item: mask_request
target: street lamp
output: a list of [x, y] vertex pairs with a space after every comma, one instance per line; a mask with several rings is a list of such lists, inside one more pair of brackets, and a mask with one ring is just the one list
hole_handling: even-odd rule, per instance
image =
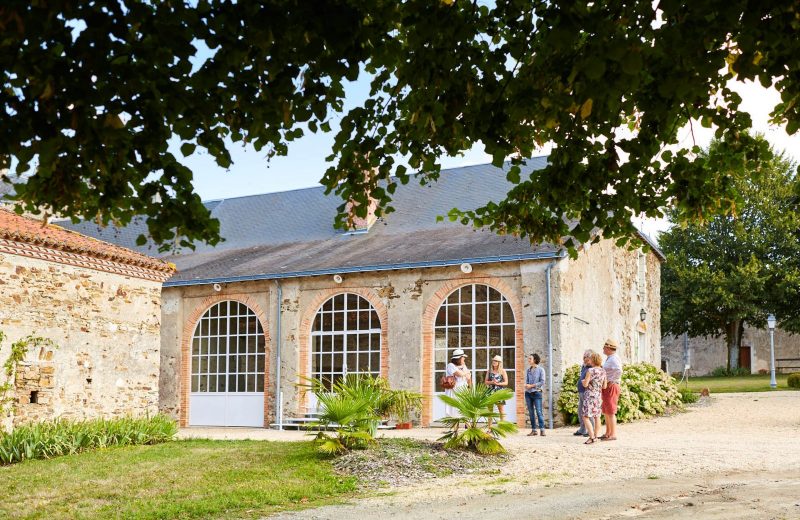
[[770, 333], [770, 364], [771, 378], [770, 385], [772, 389], [776, 389], [777, 385], [775, 371], [774, 344], [774, 332], [776, 324], [776, 319], [774, 314], [770, 314], [767, 319], [767, 322]]
[[646, 321], [647, 313], [645, 309], [643, 307], [640, 311], [640, 318], [641, 322], [645, 322]]

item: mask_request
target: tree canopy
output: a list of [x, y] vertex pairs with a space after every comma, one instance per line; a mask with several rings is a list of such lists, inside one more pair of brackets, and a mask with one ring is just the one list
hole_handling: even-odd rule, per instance
[[[778, 317], [781, 327], [789, 331], [800, 332], [800, 243], [800, 184], [793, 165], [781, 154], [776, 154], [760, 136], [754, 142], [765, 149], [760, 163], [745, 162], [727, 170], [744, 198], [735, 215], [717, 216], [706, 224], [676, 225], [660, 236], [659, 243], [666, 256], [666, 261], [662, 268], [662, 333], [676, 335], [687, 332], [691, 335], [727, 336], [729, 369], [738, 367], [738, 353], [745, 321], [751, 326], [765, 327], [767, 314], [773, 313]], [[728, 160], [721, 144], [715, 141], [703, 156], [709, 163], [724, 168]]]
[[[633, 234], [632, 215], [659, 216], [671, 204], [679, 221], [730, 212], [741, 198], [733, 182], [691, 149], [676, 147], [677, 133], [690, 119], [715, 127], [731, 158], [756, 150], [745, 131], [751, 124], [728, 80], [754, 80], [780, 90], [782, 99], [771, 115], [792, 134], [800, 127], [800, 22], [797, 1], [712, 0], [696, 2], [638, 0], [629, 2], [502, 0], [491, 2], [456, 0], [273, 0], [268, 2], [99, 0], [93, 2], [6, 0], [0, 8], [0, 59], [4, 82], [0, 95], [0, 165], [28, 175], [15, 189], [25, 204], [70, 217], [125, 224], [135, 215], [145, 215], [154, 240], [218, 241], [218, 227], [192, 189], [192, 172], [168, 148], [169, 140], [178, 139], [183, 156], [205, 151], [224, 167], [230, 165], [230, 143], [246, 142], [270, 154], [285, 154], [288, 143], [308, 132], [327, 131], [343, 107], [346, 80], [370, 77], [370, 94], [364, 103], [343, 115], [322, 183], [344, 199], [336, 223], [347, 223], [346, 200], [357, 214], [367, 212], [367, 193], [379, 200], [378, 213], [391, 211], [391, 194], [410, 177], [406, 167], [421, 171], [420, 183], [437, 179], [440, 158], [482, 144], [498, 166], [509, 156], [514, 164], [507, 176], [515, 185], [505, 199], [471, 211], [451, 211], [451, 218], [535, 240], [590, 239], [593, 228], [623, 240]], [[524, 179], [517, 166], [548, 142], [554, 147], [547, 167]]]

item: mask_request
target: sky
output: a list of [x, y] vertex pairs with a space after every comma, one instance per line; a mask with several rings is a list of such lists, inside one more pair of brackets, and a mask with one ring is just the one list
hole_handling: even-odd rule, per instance
[[[265, 151], [257, 152], [251, 146], [232, 144], [230, 148], [234, 164], [228, 169], [218, 167], [210, 156], [199, 151], [183, 161], [195, 174], [194, 187], [203, 200], [226, 198], [248, 195], [283, 191], [316, 186], [329, 165], [324, 159], [329, 155], [338, 124], [336, 120], [332, 122], [333, 132], [309, 134], [290, 144], [288, 154], [267, 161]], [[780, 100], [778, 92], [774, 88], [767, 89], [753, 82], [745, 83], [735, 82], [730, 85], [743, 97], [742, 109], [750, 113], [754, 131], [762, 133], [779, 150], [783, 150], [800, 163], [800, 133], [790, 136], [781, 128], [769, 124], [769, 113]], [[447, 168], [491, 162], [491, 157], [483, 152], [482, 147], [476, 147], [457, 157], [447, 157], [441, 160], [443, 168]], [[707, 146], [713, 136], [713, 129], [707, 129], [695, 124], [680, 131], [680, 141], [683, 146], [690, 147], [695, 143], [703, 147]], [[365, 79], [348, 85], [347, 91], [346, 110], [360, 103], [367, 97], [368, 86]], [[658, 219], [639, 219], [636, 224], [646, 233], [657, 239], [658, 233], [668, 228], [668, 222]], [[179, 155], [177, 143], [174, 152]]]

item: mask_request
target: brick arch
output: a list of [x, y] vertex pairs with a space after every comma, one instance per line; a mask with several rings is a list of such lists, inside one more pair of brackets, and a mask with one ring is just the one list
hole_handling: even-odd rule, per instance
[[200, 319], [214, 304], [224, 301], [235, 301], [245, 305], [254, 312], [261, 325], [265, 339], [264, 407], [264, 428], [269, 426], [270, 381], [269, 374], [270, 369], [271, 341], [265, 312], [252, 296], [245, 294], [215, 294], [207, 297], [197, 304], [185, 320], [183, 329], [181, 347], [181, 377], [179, 422], [182, 427], [188, 426], [191, 380], [191, 344], [194, 332]]
[[434, 384], [433, 380], [434, 366], [433, 352], [434, 348], [434, 331], [435, 319], [440, 307], [452, 292], [464, 286], [475, 284], [483, 284], [493, 288], [498, 291], [505, 297], [512, 309], [515, 319], [515, 360], [517, 368], [515, 375], [516, 409], [517, 425], [524, 426], [526, 415], [524, 396], [524, 354], [522, 308], [521, 302], [517, 293], [507, 282], [500, 278], [477, 276], [473, 275], [447, 281], [435, 292], [428, 302], [423, 312], [422, 323], [422, 393], [424, 397], [424, 402], [421, 420], [422, 426], [429, 426], [432, 421], [433, 413]]
[[[298, 383], [303, 383], [305, 379], [309, 377], [310, 369], [310, 339], [313, 322], [321, 306], [329, 299], [340, 294], [355, 294], [364, 298], [370, 303], [377, 313], [381, 324], [381, 357], [380, 376], [388, 379], [389, 358], [388, 343], [388, 309], [374, 290], [363, 288], [341, 288], [337, 287], [319, 291], [307, 307], [301, 318], [298, 338], [299, 342], [298, 369]], [[306, 413], [308, 404], [306, 392], [301, 392], [298, 401], [298, 414]]]

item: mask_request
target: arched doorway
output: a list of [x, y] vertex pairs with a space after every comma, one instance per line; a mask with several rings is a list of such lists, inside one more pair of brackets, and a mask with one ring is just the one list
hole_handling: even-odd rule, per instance
[[[524, 367], [516, 367], [516, 320], [511, 306], [506, 297], [493, 287], [483, 284], [471, 284], [460, 287], [451, 292], [439, 306], [434, 323], [433, 368], [433, 421], [444, 417], [444, 405], [437, 396], [444, 393], [444, 389], [440, 387], [440, 378], [444, 373], [453, 351], [460, 348], [468, 355], [467, 363], [471, 371], [474, 382], [483, 381], [493, 356], [500, 355], [503, 359], [503, 365], [508, 374], [509, 389], [516, 390], [516, 372]], [[506, 420], [516, 422], [516, 396], [505, 403]]]
[[254, 311], [243, 303], [233, 300], [226, 300], [211, 305], [197, 322], [192, 339], [191, 348], [189, 426], [253, 426], [260, 427], [264, 425], [264, 399], [266, 352], [266, 340], [262, 325]]
[[[310, 339], [311, 343], [310, 372], [311, 377], [320, 381], [327, 387], [348, 374], [366, 374], [374, 376], [381, 376], [381, 347], [382, 331], [380, 319], [375, 308], [366, 298], [354, 293], [340, 293], [326, 300], [318, 309], [312, 325]], [[311, 395], [311, 409], [316, 408]]]

